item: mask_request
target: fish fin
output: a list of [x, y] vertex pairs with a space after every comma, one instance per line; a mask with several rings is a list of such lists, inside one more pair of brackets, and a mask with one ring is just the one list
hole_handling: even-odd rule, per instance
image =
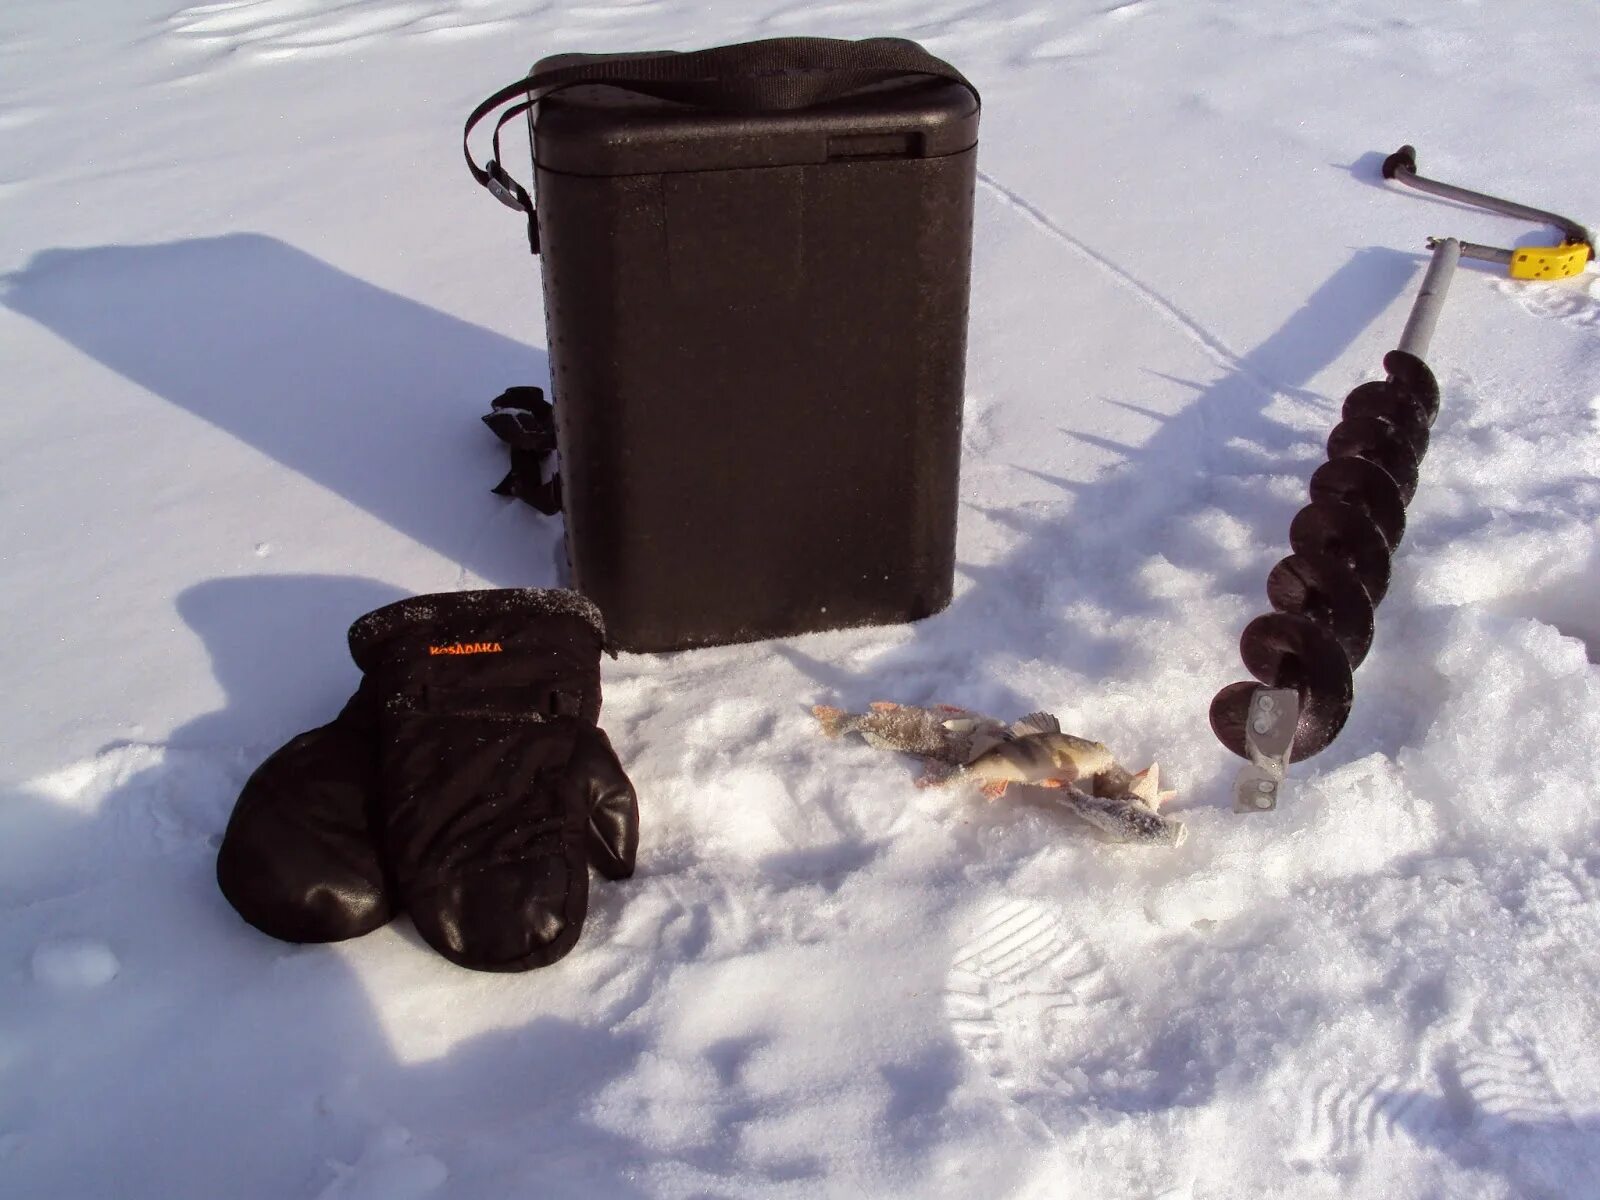
[[850, 715], [844, 710], [836, 707], [824, 705], [817, 705], [812, 707], [812, 713], [819, 722], [825, 735], [830, 738], [836, 738], [846, 731], [843, 727]]
[[1133, 776], [1133, 784], [1126, 790], [1153, 810], [1159, 811], [1162, 806], [1175, 798], [1178, 793], [1174, 790], [1161, 788], [1159, 766], [1153, 762], [1149, 767]]
[[936, 704], [934, 707], [936, 711], [958, 715], [967, 712], [959, 706], [944, 704]]
[[1159, 791], [1159, 765], [1153, 762], [1150, 766], [1138, 772], [1134, 773], [1126, 789], [1127, 793], [1153, 808], [1158, 803]]
[[877, 712], [883, 712], [896, 711], [903, 706], [895, 702], [880, 701], [876, 701], [869, 704], [870, 709]]
[[1009, 728], [1013, 737], [1022, 737], [1034, 734], [1061, 733], [1061, 728], [1058, 718], [1051, 714], [1043, 712], [1033, 712], [1020, 719]]
[[1010, 785], [1010, 781], [999, 780], [986, 782], [981, 786], [980, 791], [985, 798], [992, 801], [1002, 798], [1006, 793]]
[[966, 756], [966, 762], [970, 764], [999, 745], [1003, 744], [1008, 738], [996, 733], [986, 732], [973, 732], [971, 743], [967, 749]]

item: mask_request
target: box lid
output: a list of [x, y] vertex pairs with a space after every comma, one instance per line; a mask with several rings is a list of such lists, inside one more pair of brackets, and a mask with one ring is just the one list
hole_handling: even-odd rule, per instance
[[[542, 170], [597, 176], [645, 174], [820, 163], [869, 158], [940, 157], [965, 151], [976, 144], [979, 106], [970, 90], [952, 81], [923, 76], [909, 76], [861, 88], [844, 97], [804, 109], [753, 113], [720, 111], [657, 98], [606, 84], [576, 84], [541, 101], [529, 114], [535, 161]], [[540, 59], [533, 71], [643, 55], [565, 53]]]

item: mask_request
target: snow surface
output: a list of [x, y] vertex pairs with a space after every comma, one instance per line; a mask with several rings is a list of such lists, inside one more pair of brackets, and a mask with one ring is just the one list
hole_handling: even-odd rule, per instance
[[[946, 0], [802, 4], [722, 0], [223, 0], [10, 0], [0, 11], [0, 446], [4, 794], [0, 821], [0, 1194], [19, 1197], [843, 1196], [928, 1197], [1600, 1197], [1600, 669], [1600, 282], [1517, 285], [1475, 266], [1458, 276], [1433, 348], [1446, 399], [1349, 726], [1267, 817], [1230, 813], [1231, 760], [1206, 728], [1209, 697], [1241, 673], [1235, 650], [1345, 392], [1377, 374], [1421, 276], [1425, 234], [1524, 242], [1543, 233], [1381, 184], [1380, 155], [1412, 140], [1427, 172], [1593, 220], [1599, 216], [1600, 9], [1584, 4]], [[985, 92], [957, 600], [926, 623], [607, 663], [605, 723], [642, 795], [646, 833], [636, 880], [596, 887], [588, 931], [569, 960], [523, 977], [476, 976], [431, 955], [404, 922], [346, 946], [295, 949], [244, 927], [215, 891], [213, 852], [239, 784], [274, 745], [331, 715], [354, 684], [342, 634], [357, 614], [411, 592], [554, 582], [552, 523], [489, 494], [502, 452], [475, 419], [503, 385], [546, 381], [537, 277], [517, 223], [469, 183], [456, 151], [460, 120], [479, 97], [553, 51], [687, 48], [788, 33], [911, 36], [960, 65]], [[1135, 766], [1158, 756], [1191, 836], [1177, 851], [1118, 848], [1054, 812], [914, 788], [907, 763], [817, 734], [807, 706], [879, 699], [957, 703], [1010, 716], [1046, 707]]]

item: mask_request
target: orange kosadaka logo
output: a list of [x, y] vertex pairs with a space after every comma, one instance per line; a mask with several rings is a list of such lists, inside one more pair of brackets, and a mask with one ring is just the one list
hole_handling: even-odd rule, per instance
[[460, 642], [447, 645], [429, 645], [429, 656], [450, 655], [467, 655], [493, 653], [499, 653], [503, 651], [502, 645], [498, 642], [485, 642], [467, 643]]

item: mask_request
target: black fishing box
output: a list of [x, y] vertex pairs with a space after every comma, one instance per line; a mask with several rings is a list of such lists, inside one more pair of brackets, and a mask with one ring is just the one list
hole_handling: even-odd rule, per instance
[[[598, 83], [564, 87], [529, 109], [548, 347], [573, 585], [599, 604], [618, 648], [661, 651], [928, 617], [952, 598], [978, 114], [977, 92], [942, 63], [948, 75], [891, 74], [804, 108], [765, 109], [775, 71], [755, 71], [757, 94], [735, 110]], [[562, 55], [539, 61], [529, 80], [611, 60], [608, 56]], [[804, 83], [828, 72], [803, 50], [797, 76]]]

